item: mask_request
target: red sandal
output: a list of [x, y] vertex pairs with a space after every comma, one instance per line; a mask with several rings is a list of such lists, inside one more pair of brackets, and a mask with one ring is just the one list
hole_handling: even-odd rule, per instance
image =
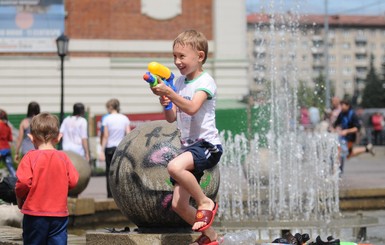
[[197, 210], [197, 212], [195, 218], [195, 223], [198, 222], [204, 222], [207, 224], [200, 228], [193, 231], [201, 232], [204, 231], [209, 228], [212, 224], [214, 220], [214, 218], [217, 212], [218, 208], [218, 205], [215, 201], [214, 203], [214, 207], [212, 211], [208, 210]]
[[203, 234], [197, 238], [194, 242], [199, 244], [197, 245], [218, 245], [220, 244], [217, 240], [213, 241], [211, 241], [209, 237]]

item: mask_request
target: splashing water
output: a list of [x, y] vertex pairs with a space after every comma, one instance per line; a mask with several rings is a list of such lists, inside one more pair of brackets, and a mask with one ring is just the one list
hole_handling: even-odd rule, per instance
[[[329, 220], [339, 212], [338, 183], [338, 171], [333, 167], [337, 160], [338, 151], [336, 139], [328, 134], [316, 134], [288, 132], [284, 135], [280, 135], [279, 139], [274, 139], [277, 148], [268, 149], [259, 147], [258, 134], [250, 141], [243, 135], [227, 136], [223, 143], [225, 152], [221, 161], [221, 181], [219, 201], [220, 208], [219, 215], [220, 219], [236, 221], [259, 220], [295, 220], [299, 221], [320, 220]], [[270, 137], [274, 137], [273, 133]]]
[[[227, 132], [222, 133], [223, 145], [225, 150], [221, 160], [221, 181], [219, 201], [220, 209], [218, 215], [221, 220], [242, 221], [264, 221], [269, 220], [276, 221], [289, 220], [300, 221], [323, 220], [327, 221], [339, 214], [338, 179], [338, 173], [336, 166], [338, 155], [338, 141], [334, 135], [327, 133], [312, 133], [300, 131], [297, 124], [298, 112], [297, 92], [298, 80], [298, 73], [294, 61], [298, 43], [300, 43], [299, 31], [299, 13], [300, 3], [294, 4], [290, 14], [276, 14], [274, 9], [283, 7], [282, 0], [276, 6], [276, 1], [267, 1], [270, 18], [270, 23], [257, 25], [255, 31], [255, 39], [259, 39], [258, 46], [270, 51], [268, 75], [270, 88], [268, 92], [269, 116], [270, 129], [266, 136], [267, 142], [267, 147], [260, 147], [260, 136], [256, 135], [249, 141], [245, 135], [233, 135]], [[260, 56], [256, 55], [256, 62], [253, 67], [260, 67], [259, 60]], [[264, 77], [258, 77], [259, 72], [255, 77], [257, 82], [263, 81]], [[262, 32], [262, 28], [269, 31]]]

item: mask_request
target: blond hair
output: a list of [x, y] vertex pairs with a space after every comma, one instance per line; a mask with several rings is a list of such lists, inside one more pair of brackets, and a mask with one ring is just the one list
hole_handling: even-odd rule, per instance
[[173, 43], [173, 47], [178, 44], [178, 45], [185, 46], [189, 45], [190, 46], [194, 49], [198, 51], [203, 51], [205, 56], [202, 62], [203, 65], [207, 59], [208, 53], [208, 43], [207, 39], [204, 34], [195, 30], [186, 30], [178, 35], [174, 41]]
[[110, 108], [117, 111], [118, 113], [120, 110], [120, 103], [118, 99], [112, 98], [114, 99], [109, 99], [111, 100], [107, 101], [106, 106], [108, 110]]
[[30, 128], [31, 134], [36, 141], [46, 143], [50, 142], [55, 143], [57, 143], [58, 138], [59, 134], [59, 122], [58, 117], [49, 113], [45, 112], [43, 112], [33, 117], [30, 124]]

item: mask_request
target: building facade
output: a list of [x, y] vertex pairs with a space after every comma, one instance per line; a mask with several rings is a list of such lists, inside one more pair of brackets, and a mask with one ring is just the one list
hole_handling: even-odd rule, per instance
[[[260, 83], [270, 79], [272, 70], [296, 70], [297, 78], [307, 83], [309, 87], [315, 86], [314, 81], [322, 72], [324, 76], [328, 75], [332, 89], [336, 95], [342, 98], [345, 95], [353, 95], [361, 92], [364, 87], [364, 81], [368, 72], [372, 54], [374, 58], [373, 63], [378, 73], [382, 72], [381, 66], [385, 61], [385, 16], [352, 16], [342, 15], [328, 16], [328, 31], [326, 36], [324, 27], [325, 19], [323, 15], [311, 15], [295, 16], [287, 14], [277, 14], [273, 16], [265, 14], [252, 14], [248, 16], [248, 39], [250, 44], [249, 51], [252, 66], [250, 71], [254, 79], [253, 90], [261, 89]], [[278, 62], [272, 62], [272, 55]]]
[[[106, 113], [105, 102], [111, 98], [120, 99], [122, 112], [127, 114], [134, 113], [162, 112], [161, 107], [156, 96], [152, 94], [142, 77], [147, 70], [147, 64], [152, 61], [157, 61], [169, 67], [179, 77], [179, 73], [173, 66], [172, 43], [177, 34], [186, 29], [196, 29], [204, 33], [209, 40], [209, 57], [204, 67], [215, 79], [218, 85], [218, 100], [237, 100], [249, 92], [246, 29], [246, 13], [244, 1], [220, 0], [160, 0], [156, 1], [146, 0], [115, 0], [111, 1], [97, 0], [89, 1], [65, 0], [65, 33], [69, 38], [69, 53], [64, 60], [64, 111], [71, 114], [73, 103], [82, 102], [89, 108], [91, 116]], [[25, 114], [29, 101], [37, 101], [41, 106], [42, 111], [59, 112], [60, 104], [60, 60], [56, 52], [12, 53], [0, 53], [0, 106], [10, 114]]]

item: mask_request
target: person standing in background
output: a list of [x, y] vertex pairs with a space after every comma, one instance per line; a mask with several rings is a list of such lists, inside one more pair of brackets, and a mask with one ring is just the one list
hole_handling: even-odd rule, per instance
[[376, 145], [382, 145], [382, 140], [383, 142], [382, 135], [382, 134], [384, 126], [384, 119], [383, 115], [379, 112], [376, 112], [371, 116], [370, 121], [370, 122], [373, 128], [372, 135], [373, 133], [373, 143]]
[[40, 107], [38, 103], [34, 101], [33, 101], [28, 104], [28, 106], [26, 118], [23, 119], [20, 124], [19, 129], [19, 134], [17, 140], [15, 151], [15, 155], [14, 158], [15, 162], [19, 162], [20, 158], [20, 148], [21, 150], [21, 157], [25, 155], [28, 151], [35, 149], [35, 148], [28, 135], [30, 132], [30, 123], [32, 119], [34, 116], [39, 114], [40, 112]]
[[314, 130], [320, 122], [320, 112], [318, 108], [314, 105], [309, 108], [309, 116], [311, 124], [312, 131], [313, 130]]
[[10, 144], [13, 140], [12, 135], [12, 130], [10, 126], [8, 124], [8, 116], [6, 112], [4, 110], [0, 109], [0, 160], [4, 161], [7, 168], [11, 176], [14, 177], [16, 173], [15, 172], [15, 168], [14, 170]]
[[106, 103], [106, 107], [109, 114], [107, 117], [105, 117], [102, 123], [103, 128], [102, 147], [102, 151], [104, 150], [106, 166], [107, 190], [107, 197], [111, 198], [112, 196], [109, 184], [109, 172], [112, 159], [114, 154], [117, 147], [121, 141], [130, 131], [130, 122], [127, 116], [120, 113], [120, 104], [119, 100], [115, 99], [111, 99]]
[[330, 111], [329, 122], [329, 130], [330, 132], [334, 131], [333, 126], [333, 125], [337, 119], [341, 111], [341, 107], [340, 100], [338, 97], [334, 96], [331, 101], [332, 106]]
[[88, 161], [90, 160], [89, 148], [88, 143], [88, 132], [87, 121], [84, 117], [85, 113], [85, 108], [84, 104], [80, 103], [75, 103], [73, 106], [73, 115], [69, 116], [64, 119], [60, 128], [60, 133], [62, 133], [62, 146], [63, 150], [75, 152], [83, 157]]
[[303, 129], [304, 130], [308, 130], [310, 126], [310, 122], [309, 113], [308, 109], [304, 106], [302, 106], [300, 110], [300, 122], [301, 126]]

